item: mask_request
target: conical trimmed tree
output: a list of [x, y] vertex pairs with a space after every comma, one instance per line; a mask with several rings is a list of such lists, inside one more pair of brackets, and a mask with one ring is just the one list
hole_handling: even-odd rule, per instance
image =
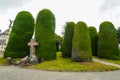
[[85, 62], [89, 62], [92, 61], [91, 45], [89, 31], [87, 26], [86, 23], [82, 22], [78, 22], [74, 30], [73, 42], [72, 51], [72, 59], [75, 61]]
[[67, 57], [71, 58], [72, 48], [72, 42], [74, 31], [75, 23], [73, 22], [67, 22], [65, 28], [64, 41], [63, 40], [62, 50], [62, 54], [64, 58], [69, 58]]
[[89, 30], [91, 41], [91, 46], [92, 54], [93, 56], [97, 56], [97, 52], [98, 42], [98, 36], [96, 28], [92, 26], [91, 26], [88, 28]]
[[42, 10], [38, 13], [37, 18], [35, 30], [35, 37], [39, 44], [39, 46], [37, 48], [37, 54], [38, 58], [43, 58], [45, 60], [51, 60], [56, 59], [56, 48], [55, 33], [55, 18], [53, 13], [48, 9], [44, 9]]
[[29, 54], [29, 49], [28, 45], [27, 45], [30, 40], [32, 37], [34, 29], [34, 20], [32, 14], [27, 11], [22, 11], [18, 13], [13, 24], [13, 25], [10, 35], [9, 39], [4, 55], [5, 59], [7, 57], [17, 58], [21, 58], [24, 57]]
[[111, 22], [107, 21], [106, 21], [102, 23], [101, 22], [99, 29], [99, 33], [98, 48], [98, 57], [102, 58], [113, 59], [120, 59], [118, 48], [117, 32], [117, 31], [114, 27], [114, 26]]

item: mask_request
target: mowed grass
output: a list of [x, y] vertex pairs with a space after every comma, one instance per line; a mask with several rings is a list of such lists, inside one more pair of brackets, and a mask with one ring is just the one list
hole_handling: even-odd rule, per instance
[[97, 62], [75, 62], [73, 61], [69, 58], [65, 59], [67, 58], [62, 58], [62, 56], [61, 52], [58, 52], [57, 55], [57, 59], [55, 60], [49, 61], [45, 61], [39, 64], [27, 67], [27, 68], [31, 68], [43, 70], [58, 71], [106, 71], [113, 70], [117, 70], [120, 69], [112, 66], [105, 65]]
[[[5, 65], [6, 63], [6, 58], [0, 58], [0, 65]], [[16, 58], [18, 59], [11, 59], [14, 61], [20, 61], [20, 58]]]
[[6, 61], [6, 59], [4, 58], [0, 58], [0, 65], [4, 65]]

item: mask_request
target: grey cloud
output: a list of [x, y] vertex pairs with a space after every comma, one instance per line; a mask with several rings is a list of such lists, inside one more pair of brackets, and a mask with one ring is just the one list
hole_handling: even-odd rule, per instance
[[0, 12], [7, 12], [9, 10], [7, 9], [13, 8], [17, 8], [22, 6], [28, 2], [30, 2], [30, 0], [0, 0]]
[[104, 0], [104, 1], [100, 8], [100, 13], [102, 13], [115, 8], [119, 6], [120, 6], [120, 0]]

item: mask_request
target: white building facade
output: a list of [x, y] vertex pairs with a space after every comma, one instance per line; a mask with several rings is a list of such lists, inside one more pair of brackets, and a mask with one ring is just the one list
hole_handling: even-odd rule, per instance
[[4, 52], [6, 48], [8, 41], [10, 32], [10, 28], [9, 28], [2, 33], [0, 33], [0, 57], [3, 57]]

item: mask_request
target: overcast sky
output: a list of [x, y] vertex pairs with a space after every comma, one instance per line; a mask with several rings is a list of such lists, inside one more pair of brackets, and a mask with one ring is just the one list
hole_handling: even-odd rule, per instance
[[56, 18], [56, 32], [57, 34], [61, 34], [63, 27], [64, 26], [66, 22], [72, 21], [76, 23], [79, 21], [84, 21], [89, 26], [95, 26], [97, 29], [98, 31], [100, 23], [102, 23], [104, 21], [111, 21], [114, 25], [116, 28], [120, 26], [120, 0], [0, 0], [0, 29], [1, 29], [3, 33], [3, 31], [8, 28], [9, 24], [9, 19], [14, 20], [18, 12], [25, 10], [30, 12], [36, 20], [36, 17], [39, 11], [45, 8], [50, 9], [54, 14]]

